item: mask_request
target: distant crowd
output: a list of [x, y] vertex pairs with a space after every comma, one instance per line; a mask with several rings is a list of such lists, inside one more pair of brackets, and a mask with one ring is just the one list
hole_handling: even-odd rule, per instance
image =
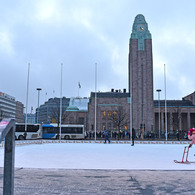
[[[110, 138], [113, 139], [130, 139], [130, 133], [126, 131], [107, 131], [109, 135]], [[89, 131], [90, 132], [86, 132], [85, 138], [87, 139], [91, 139], [95, 138], [95, 132]], [[96, 138], [100, 139], [104, 139], [105, 138], [105, 134], [104, 131], [97, 131], [96, 134]]]
[[[108, 129], [107, 133], [108, 132], [110, 138], [116, 140], [126, 140], [131, 138], [130, 132], [126, 131], [121, 131], [123, 130], [117, 131], [109, 131]], [[177, 131], [175, 132], [170, 134], [168, 131], [167, 137], [168, 139], [173, 140], [179, 140], [177, 141], [188, 139], [187, 131]], [[150, 132], [145, 132], [143, 137], [145, 138], [143, 139], [151, 139], [149, 140], [159, 139], [159, 134], [152, 131]], [[85, 135], [85, 138], [88, 139], [94, 139], [95, 137], [95, 132], [93, 131], [87, 131]], [[96, 138], [99, 139], [104, 139], [105, 137], [104, 131], [97, 131], [96, 134]], [[139, 139], [141, 138], [141, 134], [137, 132], [135, 134], [135, 139]], [[166, 137], [166, 133], [160, 135], [160, 138], [163, 139]]]

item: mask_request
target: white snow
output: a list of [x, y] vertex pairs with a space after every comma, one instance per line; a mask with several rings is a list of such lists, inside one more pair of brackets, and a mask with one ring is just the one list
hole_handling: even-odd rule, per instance
[[[15, 167], [32, 168], [49, 168], [72, 169], [117, 169], [140, 170], [195, 170], [195, 163], [187, 164], [180, 164], [174, 163], [174, 160], [179, 160], [181, 161], [183, 153], [184, 147], [187, 145], [181, 144], [136, 144], [134, 147], [129, 144], [107, 144], [85, 143], [46, 143], [44, 144], [32, 144], [28, 145], [16, 146], [15, 151]], [[195, 146], [193, 146], [189, 152], [188, 161], [195, 161]], [[0, 167], [3, 167], [4, 159], [4, 148], [0, 147]]]

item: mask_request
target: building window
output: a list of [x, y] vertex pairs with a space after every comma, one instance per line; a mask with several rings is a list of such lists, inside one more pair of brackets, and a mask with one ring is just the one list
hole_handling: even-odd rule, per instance
[[111, 129], [112, 124], [110, 123], [108, 123], [108, 130], [112, 130]]
[[112, 112], [110, 111], [108, 111], [108, 117], [111, 117], [112, 116]]
[[116, 118], [117, 114], [117, 111], [114, 111], [113, 113], [113, 117]]
[[106, 128], [106, 123], [102, 123], [102, 130], [105, 130]]
[[78, 119], [79, 124], [84, 124], [84, 117], [79, 117], [79, 121]]
[[103, 111], [102, 113], [102, 117], [105, 118], [106, 118], [106, 111]]
[[117, 126], [116, 123], [113, 123], [113, 129], [116, 130], [117, 130]]
[[91, 128], [92, 132], [94, 129], [94, 125], [92, 123]]
[[74, 117], [70, 117], [70, 124], [73, 124], [74, 122]]

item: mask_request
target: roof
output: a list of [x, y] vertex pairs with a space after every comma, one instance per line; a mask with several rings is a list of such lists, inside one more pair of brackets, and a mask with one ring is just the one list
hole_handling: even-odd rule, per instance
[[[129, 93], [119, 92], [97, 92], [97, 97], [101, 98], [99, 97], [106, 98], [122, 98], [129, 97]], [[91, 92], [91, 97], [95, 97], [95, 92]]]
[[71, 98], [69, 104], [69, 106], [68, 106], [66, 111], [88, 111], [88, 106], [89, 98]]
[[[168, 100], [166, 101], [167, 107], [195, 107], [191, 101], [187, 100]], [[165, 100], [160, 100], [160, 107], [165, 107]], [[154, 107], [159, 107], [159, 102], [158, 100], [154, 100]]]
[[79, 111], [79, 108], [75, 106], [70, 105], [70, 106], [67, 107], [66, 111]]

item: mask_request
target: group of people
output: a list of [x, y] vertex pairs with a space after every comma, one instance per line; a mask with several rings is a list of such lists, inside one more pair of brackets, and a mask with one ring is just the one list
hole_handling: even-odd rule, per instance
[[[118, 131], [114, 131], [106, 130], [110, 133], [110, 137], [113, 139], [123, 140], [126, 139], [130, 139], [130, 133], [127, 131], [122, 130]], [[93, 139], [95, 137], [95, 133], [96, 132], [92, 131], [87, 132], [86, 130], [85, 134], [85, 138], [88, 139]], [[97, 131], [96, 133], [96, 137], [100, 139], [105, 138], [105, 136], [104, 131]]]
[[[195, 145], [195, 128], [191, 128], [190, 130], [189, 128], [188, 135], [188, 139], [192, 141], [191, 142], [188, 147], [191, 148], [194, 143]], [[104, 130], [105, 142], [103, 143], [107, 143], [107, 140], [109, 144], [110, 142], [110, 138], [109, 140], [110, 135], [110, 131], [108, 131]], [[130, 146], [134, 146], [135, 133], [135, 129], [133, 127], [132, 132], [132, 145]]]
[[[189, 129], [187, 136], [190, 141], [191, 139], [191, 142], [189, 146], [190, 149], [194, 143], [195, 145], [195, 128], [190, 128], [192, 129]], [[103, 143], [107, 143], [107, 140], [109, 144], [110, 143], [110, 139], [109, 139], [111, 136], [111, 132], [106, 130], [105, 129], [103, 135], [105, 139], [105, 142]], [[131, 146], [134, 146], [134, 140], [136, 136], [135, 130], [136, 129], [132, 128], [132, 142]]]

